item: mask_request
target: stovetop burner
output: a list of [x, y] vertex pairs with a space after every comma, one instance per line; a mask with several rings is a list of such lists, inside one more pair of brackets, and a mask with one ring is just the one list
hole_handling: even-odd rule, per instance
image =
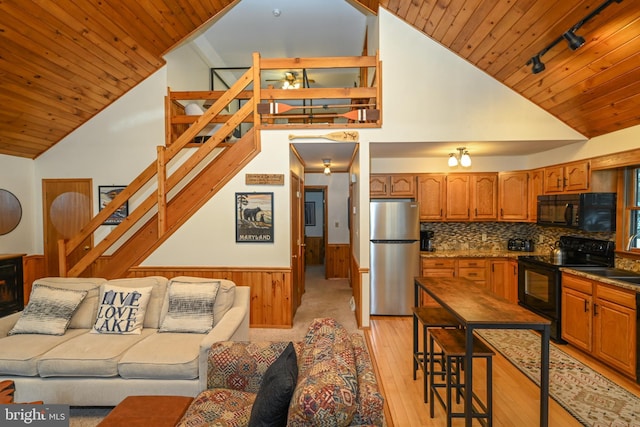
[[517, 259], [546, 265], [571, 267], [580, 266], [598, 266], [613, 267], [615, 258], [615, 243], [610, 241], [571, 236], [561, 236], [559, 242], [560, 248], [564, 250], [565, 255], [562, 263], [556, 263], [551, 255], [527, 256], [522, 256]]

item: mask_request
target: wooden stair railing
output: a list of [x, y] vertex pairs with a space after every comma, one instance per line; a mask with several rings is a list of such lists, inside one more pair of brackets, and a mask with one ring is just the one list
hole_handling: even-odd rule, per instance
[[[172, 223], [167, 222], [167, 209], [171, 202], [167, 202], [166, 197], [170, 190], [177, 188], [188, 174], [220, 146], [226, 136], [236, 127], [252, 114], [255, 109], [252, 98], [239, 110], [213, 135], [204, 143], [179, 167], [170, 176], [166, 176], [166, 165], [240, 93], [253, 81], [253, 69], [249, 69], [241, 78], [181, 135], [168, 147], [158, 147], [158, 158], [137, 177], [72, 238], [65, 242], [60, 242], [59, 270], [61, 276], [79, 276], [93, 264], [128, 233], [139, 234], [134, 228], [147, 229], [141, 222], [153, 208], [157, 206], [157, 211], [149, 221], [156, 221], [155, 242], [146, 241], [146, 245], [156, 247], [187, 219], [171, 216]], [[121, 206], [144, 188], [155, 177], [157, 177], [157, 187], [154, 193], [145, 198], [132, 212], [101, 241], [87, 252], [82, 259], [72, 266], [67, 265], [68, 256], [108, 218]], [[236, 173], [259, 151], [259, 134], [250, 131], [245, 137], [230, 145], [225, 144], [221, 152], [209, 164], [204, 166], [199, 176], [214, 163], [220, 162], [225, 158], [232, 157], [233, 169], [223, 168], [228, 173]], [[117, 277], [137, 262], [141, 261], [148, 251], [146, 247], [137, 247], [135, 253], [139, 255], [125, 261], [126, 267], [109, 269], [115, 265], [114, 254], [124, 252], [123, 247], [132, 245], [130, 237], [107, 261], [108, 267], [99, 266], [99, 270], [104, 271], [103, 277]], [[203, 204], [200, 200], [189, 201], [182, 198], [181, 202], [194, 205]], [[206, 186], [218, 188], [215, 181], [207, 181]], [[221, 176], [217, 178], [222, 182], [227, 182], [230, 177]], [[185, 188], [193, 185], [193, 181], [185, 184]], [[101, 271], [95, 271], [91, 274], [97, 275]]]
[[[260, 150], [260, 130], [269, 129], [352, 127], [381, 127], [381, 64], [378, 56], [353, 57], [261, 59], [258, 53], [254, 53], [252, 66], [226, 92], [218, 91], [169, 93], [166, 107], [166, 145], [157, 147], [157, 160], [153, 162], [73, 237], [67, 241], [59, 241], [59, 270], [61, 276], [81, 276], [91, 267], [90, 274], [108, 278], [125, 276], [129, 268], [141, 262], [149, 255], [250, 161]], [[261, 71], [292, 68], [354, 68], [360, 70], [360, 87], [332, 88], [305, 88], [294, 90], [260, 87]], [[343, 123], [275, 123], [278, 114], [267, 113], [257, 104], [285, 102], [315, 102], [323, 106], [327, 99], [343, 99], [356, 108], [367, 107], [366, 118]], [[74, 265], [67, 265], [70, 255], [108, 219], [126, 201], [131, 206], [141, 200], [128, 216]], [[211, 99], [213, 103], [199, 118], [177, 113], [183, 106], [175, 101], [174, 96], [183, 96], [179, 99]], [[187, 160], [167, 176], [167, 166], [185, 147], [198, 147]], [[222, 124], [221, 128], [203, 144], [192, 144], [193, 139], [210, 123]], [[230, 144], [224, 141], [242, 123], [250, 123], [254, 126], [240, 139]], [[223, 110], [236, 99], [242, 106], [234, 114], [222, 114]], [[369, 70], [375, 74], [370, 87], [366, 82]], [[350, 112], [337, 114], [352, 119]], [[145, 195], [155, 180], [151, 195]], [[193, 174], [197, 175], [188, 182], [186, 178]], [[174, 128], [180, 136], [175, 137]]]

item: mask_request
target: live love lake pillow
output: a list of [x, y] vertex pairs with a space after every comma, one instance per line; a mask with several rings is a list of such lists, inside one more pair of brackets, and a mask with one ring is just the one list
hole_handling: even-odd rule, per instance
[[92, 333], [111, 334], [141, 334], [142, 329], [147, 306], [151, 295], [152, 287], [144, 287], [138, 288], [113, 286], [107, 283], [101, 286], [100, 298], [96, 321], [91, 331]]
[[34, 334], [57, 335], [64, 335], [72, 317], [78, 306], [87, 295], [87, 291], [82, 290], [80, 291], [55, 288], [43, 285], [35, 284], [30, 295], [29, 302], [11, 331], [9, 331], [9, 335], [18, 334]]

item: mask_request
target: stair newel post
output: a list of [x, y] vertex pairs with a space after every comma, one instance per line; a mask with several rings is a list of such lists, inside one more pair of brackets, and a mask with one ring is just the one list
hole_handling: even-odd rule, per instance
[[58, 239], [58, 259], [59, 277], [67, 277], [67, 269], [68, 269], [66, 253], [66, 243], [64, 239]]
[[166, 219], [166, 155], [165, 157], [166, 150], [164, 146], [157, 146], [157, 178], [158, 182], [157, 186], [158, 222], [158, 237], [162, 236], [166, 231], [167, 224]]

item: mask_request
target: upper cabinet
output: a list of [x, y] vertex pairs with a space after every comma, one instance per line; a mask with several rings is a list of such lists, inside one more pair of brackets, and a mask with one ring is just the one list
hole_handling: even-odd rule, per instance
[[416, 198], [416, 180], [415, 175], [409, 174], [402, 174], [380, 175], [376, 174], [370, 176], [370, 197], [406, 198]]
[[537, 222], [537, 196], [544, 194], [544, 169], [538, 169], [527, 172], [529, 176], [528, 189], [528, 222]]
[[445, 220], [446, 191], [446, 174], [420, 174], [417, 178], [417, 199], [419, 203], [419, 215], [421, 221], [430, 221]]
[[527, 221], [529, 218], [529, 172], [505, 172], [499, 174], [499, 219], [505, 221]]
[[498, 176], [495, 172], [488, 174], [475, 174], [470, 176], [471, 188], [471, 205], [470, 207], [471, 219], [476, 220], [498, 220]]
[[590, 179], [590, 161], [581, 161], [544, 168], [544, 192], [548, 194], [568, 192], [588, 191]]
[[457, 221], [470, 219], [470, 192], [469, 175], [465, 174], [448, 174], [446, 180], [447, 186], [446, 209], [446, 219]]

